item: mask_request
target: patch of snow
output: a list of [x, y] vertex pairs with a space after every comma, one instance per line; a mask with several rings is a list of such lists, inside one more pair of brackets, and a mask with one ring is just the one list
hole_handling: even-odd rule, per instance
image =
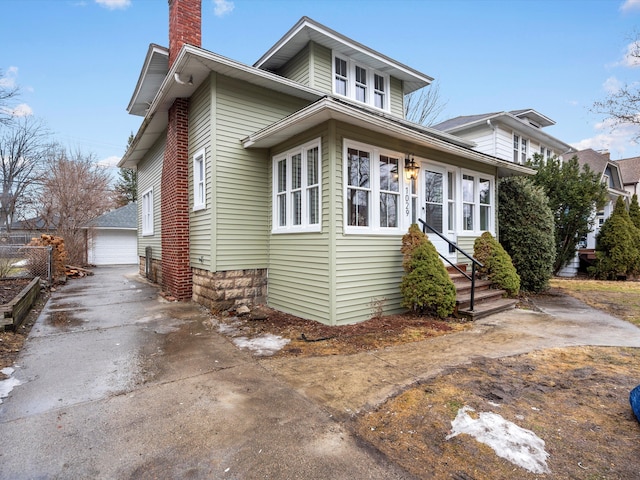
[[232, 335], [238, 332], [238, 330], [235, 325], [220, 323], [218, 326], [218, 331], [223, 334], [228, 335]]
[[448, 440], [462, 433], [470, 434], [478, 441], [487, 445], [493, 449], [497, 455], [533, 473], [539, 474], [550, 473], [546, 463], [549, 454], [544, 450], [545, 442], [531, 431], [522, 428], [497, 414], [489, 412], [481, 412], [476, 420], [466, 412], [474, 411], [471, 407], [465, 406], [458, 411], [456, 418], [451, 422], [453, 431], [445, 438]]
[[7, 397], [14, 387], [20, 385], [22, 382], [15, 378], [11, 377], [14, 371], [14, 369], [10, 367], [6, 367], [1, 370], [1, 372], [10, 377], [0, 382], [0, 404], [3, 404], [2, 399]]
[[233, 338], [232, 341], [237, 347], [251, 350], [261, 356], [270, 356], [283, 348], [291, 340], [272, 334], [266, 334], [253, 338], [241, 337]]

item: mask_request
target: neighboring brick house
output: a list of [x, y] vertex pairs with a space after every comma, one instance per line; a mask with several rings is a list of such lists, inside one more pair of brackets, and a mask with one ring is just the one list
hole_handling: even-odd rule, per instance
[[[143, 117], [142, 124], [120, 165], [138, 170], [139, 225], [138, 250], [141, 271], [159, 282], [168, 297], [194, 300], [215, 309], [243, 303], [265, 303], [278, 310], [335, 326], [369, 319], [374, 300], [384, 305], [385, 313], [402, 312], [399, 286], [402, 276], [401, 237], [418, 218], [425, 219], [445, 236], [472, 253], [474, 240], [485, 231], [496, 232], [496, 181], [503, 175], [533, 174], [530, 168], [473, 150], [472, 142], [404, 120], [404, 95], [429, 85], [433, 79], [304, 16], [251, 67], [200, 48], [200, 0], [169, 0], [169, 49], [151, 44], [128, 109], [131, 114]], [[465, 259], [433, 234], [432, 241], [441, 254], [455, 261]]]

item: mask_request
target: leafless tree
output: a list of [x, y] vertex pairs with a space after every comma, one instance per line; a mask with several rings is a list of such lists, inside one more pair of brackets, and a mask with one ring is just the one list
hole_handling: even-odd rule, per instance
[[12, 221], [16, 220], [17, 215], [22, 209], [26, 208], [33, 199], [42, 174], [44, 163], [50, 148], [49, 132], [40, 121], [32, 117], [21, 117], [8, 124], [0, 124], [0, 227], [10, 231]]
[[[608, 94], [604, 100], [594, 102], [591, 111], [595, 113], [606, 115], [611, 120], [613, 128], [625, 125], [632, 125], [640, 127], [640, 84], [634, 82], [630, 84], [626, 82]], [[640, 65], [640, 34], [637, 32], [629, 45], [624, 61], [627, 66], [636, 67]], [[640, 128], [637, 127], [633, 136], [634, 141], [640, 140]]]
[[430, 126], [437, 123], [440, 116], [447, 104], [447, 101], [443, 101], [440, 94], [440, 88], [438, 83], [435, 82], [428, 86], [404, 96], [405, 119], [421, 125]]
[[76, 265], [86, 264], [86, 236], [83, 228], [88, 221], [115, 207], [113, 192], [110, 187], [110, 175], [106, 168], [99, 166], [94, 155], [80, 152], [69, 152], [58, 146], [53, 152], [47, 163], [47, 171], [44, 175], [40, 197], [40, 214], [48, 223], [57, 225], [57, 234], [65, 239], [65, 247], [69, 256], [69, 262]]
[[10, 124], [13, 119], [9, 106], [12, 99], [18, 97], [19, 93], [19, 87], [14, 85], [11, 81], [6, 81], [2, 71], [0, 71], [0, 125]]

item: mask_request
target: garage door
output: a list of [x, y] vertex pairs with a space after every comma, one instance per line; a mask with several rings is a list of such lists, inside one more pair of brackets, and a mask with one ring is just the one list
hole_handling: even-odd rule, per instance
[[137, 232], [134, 230], [93, 230], [88, 255], [89, 264], [100, 265], [131, 264], [137, 264], [139, 260], [137, 254]]

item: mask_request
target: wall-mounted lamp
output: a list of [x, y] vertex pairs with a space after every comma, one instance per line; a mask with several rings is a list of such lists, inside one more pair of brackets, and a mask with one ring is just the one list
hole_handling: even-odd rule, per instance
[[408, 154], [405, 159], [404, 171], [408, 179], [417, 179], [419, 168], [414, 159], [413, 156]]

